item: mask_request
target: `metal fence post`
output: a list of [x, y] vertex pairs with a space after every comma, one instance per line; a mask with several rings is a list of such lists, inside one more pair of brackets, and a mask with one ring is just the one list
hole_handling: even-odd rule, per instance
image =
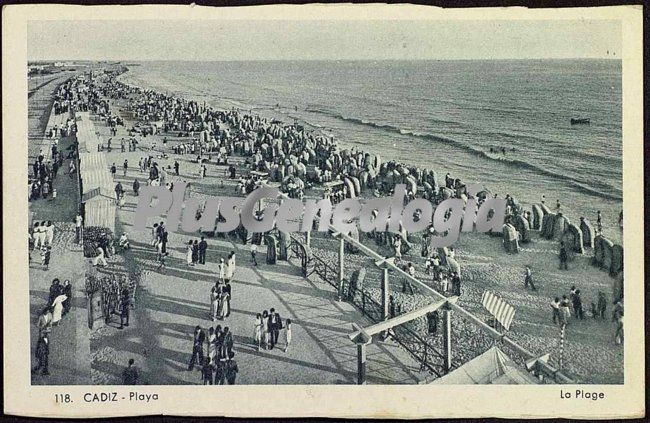
[[344, 262], [345, 258], [344, 254], [345, 240], [341, 235], [339, 243], [339, 263], [338, 286], [338, 301], [342, 301], [343, 296], [344, 278]]
[[451, 329], [451, 310], [447, 303], [443, 309], [443, 346], [444, 364], [444, 368], [445, 372], [450, 372], [452, 365], [452, 352]]

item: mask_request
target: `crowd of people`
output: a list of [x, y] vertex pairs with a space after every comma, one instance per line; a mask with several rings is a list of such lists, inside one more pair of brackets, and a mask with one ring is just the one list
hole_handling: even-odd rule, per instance
[[51, 258], [55, 229], [52, 221], [44, 221], [42, 222], [35, 222], [30, 233], [28, 233], [28, 260], [31, 265], [32, 260], [31, 253], [33, 251], [39, 251], [41, 265], [44, 270], [49, 270], [49, 266]]
[[258, 352], [262, 349], [272, 350], [278, 344], [280, 333], [284, 328], [284, 351], [286, 353], [292, 341], [292, 322], [289, 318], [283, 323], [281, 316], [276, 312], [274, 308], [270, 309], [256, 315], [254, 327], [254, 339]]
[[[574, 320], [584, 320], [586, 315], [580, 290], [575, 285], [571, 287], [568, 295], [564, 293], [561, 297], [557, 296], [552, 300], [551, 305], [552, 314], [551, 318], [553, 323], [562, 327], [570, 323], [572, 315]], [[619, 299], [614, 302], [611, 318], [611, 321], [616, 323], [616, 329], [614, 337], [614, 342], [619, 345], [623, 340], [623, 302]], [[605, 293], [599, 290], [596, 300], [590, 303], [590, 311], [593, 319], [601, 320], [603, 321], [607, 320], [606, 313], [608, 301]]]
[[201, 372], [201, 381], [205, 384], [223, 385], [227, 383], [231, 385], [235, 384], [236, 377], [239, 370], [236, 362], [234, 359], [235, 354], [233, 350], [234, 342], [232, 333], [227, 326], [222, 329], [221, 325], [209, 328], [207, 334], [204, 329], [197, 325], [193, 333], [192, 350], [191, 358], [187, 370], [192, 371], [196, 365]]

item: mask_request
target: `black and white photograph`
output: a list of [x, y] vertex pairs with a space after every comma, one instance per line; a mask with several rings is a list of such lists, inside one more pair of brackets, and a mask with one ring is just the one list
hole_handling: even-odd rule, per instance
[[[19, 317], [28, 325], [31, 386], [141, 385], [130, 394], [144, 403], [153, 395], [142, 386], [203, 385], [200, 394], [218, 395], [230, 385], [525, 385], [622, 385], [626, 383], [626, 329], [636, 321], [624, 318], [626, 282], [643, 290], [643, 280], [626, 280], [624, 232], [633, 231], [623, 207], [624, 181], [624, 31], [622, 19], [341, 19], [263, 18], [240, 19], [140, 18], [28, 19], [26, 29], [27, 134], [25, 142], [27, 226], [16, 229], [15, 247], [27, 248], [29, 278], [20, 288], [29, 295], [29, 313]], [[588, 401], [602, 399], [598, 390], [568, 388], [568, 395]]]

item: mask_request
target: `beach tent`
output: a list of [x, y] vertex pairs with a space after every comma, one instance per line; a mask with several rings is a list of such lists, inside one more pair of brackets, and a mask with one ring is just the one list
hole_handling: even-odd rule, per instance
[[90, 118], [89, 112], [76, 112], [75, 114], [77, 129], [76, 137], [79, 144], [79, 152], [82, 153], [84, 152], [89, 153], [98, 151], [98, 146], [102, 143], [96, 134], [96, 130], [94, 124]]
[[115, 228], [115, 216], [116, 212], [115, 205], [114, 193], [103, 188], [99, 187], [86, 192], [82, 197], [82, 202], [84, 209], [84, 222], [85, 226], [98, 226], [108, 228], [114, 232]]
[[594, 248], [594, 244], [595, 232], [592, 226], [589, 221], [585, 219], [581, 219], [580, 227], [581, 233], [582, 231], [583, 243], [584, 247], [589, 248]]
[[81, 181], [82, 205], [83, 203], [85, 217], [84, 222], [85, 226], [99, 226], [106, 227], [114, 231], [115, 225], [115, 218], [116, 196], [114, 190], [114, 184], [108, 168], [104, 154], [95, 152], [93, 153], [79, 153], [79, 169]]
[[532, 206], [532, 217], [533, 215], [532, 229], [536, 230], [540, 230], [542, 226], [542, 222], [544, 214], [544, 213], [542, 209], [539, 205], [535, 204], [533, 205]]
[[614, 276], [618, 275], [623, 269], [623, 249], [621, 245], [615, 244], [612, 248], [612, 261], [610, 269], [610, 275]]
[[580, 254], [584, 254], [584, 248], [583, 244], [582, 233], [577, 225], [569, 223], [561, 237], [561, 241], [563, 241], [568, 251]]
[[539, 384], [539, 381], [524, 368], [516, 363], [507, 355], [497, 347], [495, 346], [484, 353], [476, 357], [450, 373], [433, 381], [432, 384], [451, 385], [470, 385], [474, 384], [479, 385], [487, 384], [504, 385], [526, 385]]

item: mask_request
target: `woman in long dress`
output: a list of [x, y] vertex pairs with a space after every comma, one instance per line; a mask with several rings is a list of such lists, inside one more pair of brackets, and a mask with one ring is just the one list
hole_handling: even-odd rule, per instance
[[256, 317], [254, 329], [254, 336], [255, 344], [257, 345], [257, 349], [259, 352], [261, 348], [262, 332], [263, 323], [262, 321], [262, 317], [260, 313], [258, 313]]
[[222, 313], [220, 317], [222, 320], [227, 316], [228, 316], [230, 312], [229, 305], [230, 304], [229, 299], [229, 293], [225, 291], [222, 291], [221, 297], [222, 305], [221, 309]]
[[213, 327], [209, 328], [207, 343], [207, 355], [210, 363], [214, 363], [216, 356], [216, 337], [215, 332]]
[[220, 286], [218, 291], [217, 292], [217, 318], [221, 320], [223, 319], [224, 313], [224, 293], [222, 287]]
[[52, 304], [53, 311], [52, 314], [52, 324], [56, 327], [61, 319], [63, 310], [63, 303], [68, 297], [64, 295], [58, 295], [54, 300]]
[[224, 281], [226, 273], [226, 266], [223, 258], [221, 258], [220, 261], [219, 266], [219, 281], [222, 282]]
[[51, 221], [48, 221], [47, 224], [45, 232], [46, 241], [48, 246], [52, 246], [54, 234], [54, 226]]
[[269, 318], [268, 311], [264, 310], [262, 314], [262, 338], [264, 349], [267, 349], [269, 339], [269, 335], [268, 328]]
[[193, 244], [191, 240], [188, 242], [188, 246], [186, 258], [187, 264], [188, 266], [192, 266], [193, 264], [192, 258], [193, 248]]
[[218, 301], [219, 297], [218, 296], [218, 285], [216, 285], [212, 288], [210, 296], [211, 312], [212, 321], [216, 321], [217, 317]]
[[227, 264], [225, 279], [229, 281], [233, 278], [235, 270], [235, 253], [231, 252], [228, 257]]
[[287, 319], [286, 321], [285, 336], [285, 343], [284, 352], [286, 353], [292, 341], [292, 324], [291, 319]]

